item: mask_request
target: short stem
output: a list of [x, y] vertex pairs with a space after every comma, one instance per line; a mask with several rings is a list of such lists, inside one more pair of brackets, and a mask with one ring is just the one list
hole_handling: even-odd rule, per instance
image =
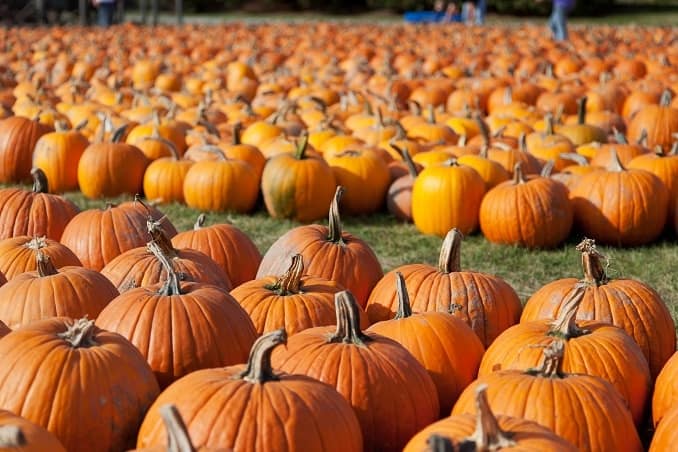
[[66, 341], [71, 346], [75, 348], [83, 348], [93, 346], [98, 344], [94, 341], [95, 327], [94, 320], [90, 320], [85, 317], [75, 321], [68, 326], [66, 331], [56, 335], [58, 337]]
[[128, 124], [124, 124], [113, 132], [113, 134], [111, 140], [113, 143], [117, 143], [121, 141], [123, 137], [124, 136], [128, 126]]
[[401, 156], [407, 167], [409, 173], [412, 178], [416, 178], [418, 171], [414, 162], [412, 159], [407, 147], [400, 148], [399, 146], [392, 142], [390, 144], [392, 148], [396, 150]]
[[606, 284], [608, 280], [604, 267], [601, 261], [606, 258], [597, 249], [594, 240], [585, 238], [581, 243], [577, 245], [576, 250], [582, 253], [582, 264], [584, 275], [584, 282], [587, 284], [599, 286], [599, 285]]
[[672, 96], [671, 92], [667, 87], [662, 93], [660, 99], [659, 105], [662, 107], [670, 107], [672, 100]]
[[576, 283], [574, 288], [563, 302], [559, 316], [553, 321], [547, 334], [561, 339], [567, 340], [587, 334], [587, 331], [579, 328], [576, 322], [576, 316], [580, 305], [584, 298], [587, 286], [581, 283]]
[[167, 274], [165, 281], [158, 293], [163, 296], [181, 295], [180, 279], [173, 266], [172, 260], [162, 249], [156, 242], [152, 241], [147, 244], [147, 248], [161, 264]]
[[299, 160], [306, 158], [306, 153], [308, 142], [309, 137], [307, 133], [303, 133], [297, 143], [295, 153], [295, 158]]
[[613, 129], [613, 134], [616, 141], [620, 144], [628, 144], [628, 141], [626, 136], [615, 127]]
[[334, 197], [331, 203], [329, 213], [329, 223], [328, 230], [329, 228], [328, 241], [335, 243], [339, 243], [343, 242], [341, 220], [339, 212], [339, 202], [344, 191], [345, 190], [343, 186], [337, 186]]
[[476, 447], [472, 450], [481, 451], [493, 451], [512, 447], [517, 444], [512, 439], [512, 434], [501, 429], [497, 419], [491, 410], [487, 397], [487, 384], [481, 384], [476, 387], [475, 393], [476, 411], [476, 428], [473, 434], [465, 439], [460, 449], [461, 450], [466, 450], [463, 446], [465, 443]]
[[[542, 177], [547, 178], [551, 177], [553, 170], [555, 166], [555, 162], [553, 159], [549, 159], [544, 165], [540, 173], [541, 178]], [[514, 183], [515, 181], [515, 173], [514, 175]]]
[[243, 127], [241, 122], [238, 122], [233, 125], [232, 132], [232, 144], [235, 145], [240, 145], [241, 143], [241, 135], [242, 129]]
[[408, 318], [408, 317], [412, 316], [412, 312], [410, 300], [409, 295], [407, 291], [406, 284], [403, 276], [401, 272], [396, 272], [396, 283], [397, 305], [397, 309], [396, 314], [394, 318], [395, 320]]
[[475, 117], [476, 123], [478, 124], [481, 135], [485, 146], [489, 147], [491, 143], [491, 133], [489, 128], [486, 122], [482, 118], [478, 113]]
[[186, 426], [176, 406], [172, 404], [168, 404], [159, 408], [160, 415], [165, 425], [167, 433], [167, 452], [195, 452], [196, 450], [192, 443]]
[[582, 155], [575, 153], [561, 153], [558, 158], [572, 161], [575, 163], [579, 166], [588, 166], [588, 160]]
[[588, 97], [584, 96], [577, 101], [578, 107], [578, 124], [582, 125], [586, 123], [586, 112], [587, 98]]
[[438, 271], [441, 273], [447, 274], [461, 271], [461, 259], [460, 255], [461, 247], [461, 243], [464, 237], [462, 233], [456, 228], [454, 228], [448, 232], [443, 242], [439, 256], [438, 267]]
[[304, 270], [303, 258], [301, 254], [297, 254], [292, 257], [292, 261], [290, 266], [284, 275], [280, 276], [274, 284], [268, 287], [271, 290], [281, 296], [285, 296], [299, 293], [301, 288], [301, 280]]
[[514, 167], [514, 172], [513, 181], [514, 185], [521, 184], [523, 184], [527, 182], [523, 173], [522, 168], [522, 162], [517, 162]]
[[329, 343], [341, 343], [357, 345], [364, 345], [372, 339], [361, 331], [360, 326], [360, 318], [358, 305], [353, 295], [348, 291], [342, 291], [335, 294], [335, 304], [337, 319], [337, 328], [335, 332], [328, 340]]
[[202, 213], [201, 213], [194, 224], [194, 230], [198, 230], [204, 227], [204, 225], [206, 221], [206, 214]]
[[610, 162], [607, 168], [608, 171], [613, 172], [621, 172], [626, 171], [622, 164], [620, 160], [617, 152], [615, 148], [610, 148]]
[[554, 134], [554, 119], [552, 114], [551, 113], [547, 113], [545, 117], [545, 134], [550, 136]]
[[287, 334], [285, 329], [280, 329], [262, 336], [256, 340], [250, 352], [246, 369], [237, 377], [249, 382], [262, 384], [268, 381], [275, 381], [279, 379], [273, 371], [271, 364], [271, 354], [276, 346], [287, 343]]
[[455, 447], [451, 439], [447, 437], [443, 436], [439, 434], [432, 434], [427, 440], [427, 452], [455, 452]]
[[0, 449], [4, 449], [23, 448], [23, 446], [27, 446], [27, 440], [20, 427], [15, 425], [4, 425], [0, 427]]
[[56, 268], [51, 261], [50, 257], [44, 253], [39, 248], [35, 251], [37, 272], [40, 277], [45, 277], [49, 276], [56, 275], [58, 272]]
[[562, 378], [563, 375], [560, 369], [564, 352], [564, 348], [565, 344], [563, 340], [558, 339], [551, 342], [548, 346], [544, 348], [543, 359], [540, 367], [528, 370], [527, 373], [531, 375], [549, 378]]
[[35, 193], [48, 193], [49, 189], [49, 184], [46, 176], [42, 169], [38, 168], [31, 168], [31, 175], [33, 179], [33, 184], [32, 191]]

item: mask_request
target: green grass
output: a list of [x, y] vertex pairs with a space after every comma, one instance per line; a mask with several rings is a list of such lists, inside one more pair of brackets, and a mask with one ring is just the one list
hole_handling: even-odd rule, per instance
[[[514, 287], [524, 302], [543, 285], [556, 279], [581, 276], [580, 256], [574, 247], [582, 237], [575, 232], [567, 243], [554, 250], [542, 251], [530, 251], [517, 247], [492, 245], [478, 233], [466, 238], [462, 250], [462, 268], [495, 274], [503, 278]], [[400, 223], [385, 212], [368, 217], [342, 218], [344, 229], [366, 241], [373, 249], [379, 258], [385, 272], [403, 264], [422, 262], [432, 264], [437, 262], [441, 238], [421, 235], [413, 225]], [[628, 249], [605, 247], [598, 247], [609, 259], [608, 275], [613, 278], [632, 278], [645, 282], [660, 293], [678, 324], [678, 277], [674, 274], [678, 269], [678, 246], [674, 238], [666, 238], [657, 243], [646, 247]], [[221, 213], [212, 213], [207, 217], [210, 223], [227, 221], [238, 227], [251, 237], [263, 254], [278, 237], [299, 224], [291, 221], [271, 219], [262, 208], [250, 215], [240, 215]], [[180, 231], [191, 228], [199, 212], [182, 205], [173, 204], [158, 206]], [[82, 208], [102, 207], [106, 202], [86, 200], [81, 194], [72, 193], [66, 195]]]

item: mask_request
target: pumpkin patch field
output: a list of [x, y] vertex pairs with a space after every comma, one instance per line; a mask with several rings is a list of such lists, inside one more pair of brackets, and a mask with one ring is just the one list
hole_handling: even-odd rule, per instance
[[239, 451], [450, 451], [457, 450], [604, 451], [676, 451], [678, 424], [678, 242], [678, 28], [574, 27], [568, 42], [554, 42], [540, 26], [385, 25], [307, 22], [146, 27], [127, 24], [104, 28], [0, 28], [0, 451], [234, 450]]

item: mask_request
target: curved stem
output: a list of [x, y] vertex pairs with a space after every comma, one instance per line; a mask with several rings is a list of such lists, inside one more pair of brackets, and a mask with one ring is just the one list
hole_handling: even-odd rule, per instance
[[588, 166], [588, 160], [582, 155], [575, 153], [563, 153], [559, 154], [558, 158], [572, 161], [575, 163], [579, 166]]
[[553, 115], [550, 112], [546, 114], [545, 119], [545, 134], [549, 136], [554, 134], [554, 119]]
[[615, 140], [620, 144], [628, 144], [628, 141], [626, 136], [615, 127], [613, 127], [613, 135]]
[[237, 122], [233, 125], [232, 132], [232, 144], [235, 145], [240, 145], [241, 143], [241, 134], [243, 126], [241, 122]]
[[282, 328], [262, 336], [256, 340], [250, 352], [246, 369], [237, 376], [239, 378], [249, 382], [262, 384], [268, 381], [275, 381], [279, 379], [273, 371], [271, 364], [271, 353], [276, 346], [287, 343], [287, 332]]
[[35, 193], [49, 193], [49, 186], [47, 178], [43, 170], [36, 167], [31, 169], [31, 175], [33, 179], [33, 183], [32, 190]]
[[396, 150], [401, 156], [407, 167], [409, 173], [412, 178], [417, 178], [418, 172], [416, 165], [412, 159], [407, 147], [401, 148], [392, 141], [390, 144], [392, 148]]
[[584, 281], [586, 284], [599, 286], [608, 282], [608, 278], [606, 274], [605, 269], [601, 261], [606, 258], [597, 249], [594, 240], [586, 238], [576, 246], [576, 250], [582, 253], [582, 264], [584, 275]]
[[626, 171], [622, 164], [620, 160], [617, 152], [615, 148], [610, 148], [610, 162], [607, 168], [608, 171], [613, 172], [621, 172]]
[[447, 437], [437, 434], [433, 434], [426, 440], [427, 446], [427, 451], [432, 452], [455, 452], [455, 447], [451, 439]]
[[167, 404], [159, 408], [160, 415], [165, 425], [167, 433], [167, 452], [195, 452], [196, 450], [192, 443], [186, 426], [176, 406], [172, 404]]
[[412, 312], [410, 300], [409, 295], [407, 291], [406, 284], [403, 276], [401, 272], [396, 272], [396, 282], [397, 304], [397, 310], [394, 320], [409, 318], [408, 317], [412, 316]]
[[540, 367], [534, 369], [530, 369], [526, 372], [531, 375], [549, 378], [562, 378], [563, 375], [560, 369], [564, 352], [564, 340], [557, 339], [544, 348], [543, 359]]
[[513, 180], [514, 185], [521, 184], [523, 184], [527, 182], [523, 173], [522, 166], [522, 162], [517, 162], [514, 167], [514, 171]]
[[350, 292], [345, 290], [335, 294], [335, 305], [337, 317], [337, 328], [335, 332], [328, 340], [329, 343], [343, 343], [363, 346], [372, 339], [361, 331], [360, 326], [360, 318], [358, 305], [354, 297]]
[[482, 118], [479, 113], [475, 115], [476, 124], [478, 124], [481, 135], [485, 146], [489, 147], [491, 143], [491, 132], [486, 122]]
[[306, 152], [308, 144], [308, 140], [309, 138], [308, 133], [303, 133], [297, 143], [295, 153], [294, 155], [296, 159], [301, 160], [306, 158]]
[[204, 227], [204, 225], [206, 221], [206, 214], [202, 213], [201, 213], [194, 224], [194, 230], [198, 230]]
[[38, 248], [35, 252], [37, 273], [41, 277], [45, 277], [49, 276], [56, 275], [58, 272], [56, 268], [51, 261], [50, 257], [42, 252], [42, 250]]
[[155, 136], [150, 136], [143, 137], [141, 141], [156, 141], [160, 142], [164, 144], [169, 148], [171, 155], [174, 160], [179, 160], [180, 156], [175, 144], [171, 141], [159, 135]]
[[57, 334], [58, 337], [66, 341], [70, 345], [75, 348], [84, 348], [97, 345], [93, 337], [95, 333], [95, 328], [94, 320], [90, 320], [85, 317], [75, 321], [67, 327], [67, 331]]
[[163, 285], [158, 292], [161, 295], [166, 296], [181, 295], [180, 280], [179, 276], [174, 269], [172, 258], [165, 253], [161, 246], [156, 241], [152, 241], [147, 244], [147, 248], [161, 264], [167, 275]]
[[22, 447], [27, 445], [27, 441], [25, 436], [22, 430], [19, 426], [13, 425], [4, 425], [0, 427], [0, 449], [4, 449], [17, 448]]
[[147, 230], [151, 238], [151, 242], [156, 244], [168, 258], [173, 258], [177, 257], [177, 250], [173, 246], [169, 237], [165, 233], [161, 224], [161, 220], [155, 220], [149, 215], [147, 222]]
[[476, 387], [475, 393], [476, 415], [476, 428], [473, 434], [465, 439], [459, 450], [465, 450], [464, 444], [471, 444], [476, 447], [472, 450], [481, 451], [493, 451], [511, 447], [516, 445], [511, 433], [503, 431], [500, 427], [497, 419], [491, 410], [487, 397], [487, 384], [481, 384]]
[[671, 92], [667, 87], [662, 93], [660, 99], [659, 105], [662, 107], [670, 107], [670, 105], [672, 101], [672, 96]]
[[[541, 178], [542, 177], [547, 178], [551, 177], [553, 170], [555, 166], [555, 162], [553, 159], [549, 159], [544, 165], [540, 173]], [[514, 183], [515, 181], [515, 172], [514, 174]]]
[[461, 271], [460, 259], [461, 243], [464, 237], [462, 233], [456, 228], [454, 228], [448, 232], [443, 242], [439, 256], [438, 267], [438, 271], [441, 273], [447, 274]]
[[577, 113], [578, 111], [578, 125], [582, 125], [586, 123], [586, 112], [587, 98], [588, 97], [584, 96], [577, 101], [578, 108]]
[[121, 141], [123, 137], [124, 136], [128, 126], [128, 124], [124, 124], [114, 131], [111, 140], [113, 143], [117, 143]]
[[215, 145], [208, 144], [204, 144], [197, 147], [196, 150], [211, 153], [217, 155], [217, 156], [220, 161], [224, 161], [228, 160], [228, 159], [224, 151], [219, 147]]
[[334, 197], [331, 203], [329, 213], [329, 223], [328, 230], [329, 228], [328, 240], [334, 243], [343, 243], [341, 220], [339, 212], [339, 202], [345, 190], [344, 186], [337, 186]]
[[299, 293], [301, 288], [301, 280], [304, 270], [303, 258], [301, 254], [297, 254], [292, 257], [292, 261], [290, 266], [284, 275], [280, 276], [275, 283], [266, 287], [281, 296], [285, 296]]
[[587, 286], [581, 283], [576, 283], [574, 288], [562, 303], [560, 314], [551, 324], [551, 326], [547, 334], [562, 339], [567, 340], [588, 334], [588, 331], [578, 327], [576, 323], [576, 316], [580, 305], [584, 298]]
[[670, 150], [667, 156], [678, 156], [678, 140], [674, 141]]

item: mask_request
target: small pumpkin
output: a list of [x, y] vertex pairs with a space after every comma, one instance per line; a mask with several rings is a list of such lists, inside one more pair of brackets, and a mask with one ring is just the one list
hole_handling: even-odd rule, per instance
[[55, 452], [66, 452], [66, 450], [55, 436], [43, 428], [23, 418], [5, 410], [0, 410], [0, 451], [7, 452], [42, 452], [46, 451]]
[[32, 159], [35, 146], [40, 137], [52, 131], [51, 127], [41, 124], [37, 118], [33, 120], [20, 116], [13, 116], [0, 121], [0, 184], [17, 183], [30, 180]]
[[0, 241], [0, 272], [4, 273], [5, 277], [10, 280], [23, 273], [36, 270], [36, 265], [35, 254], [38, 250], [50, 258], [51, 264], [57, 268], [67, 266], [82, 266], [81, 262], [73, 252], [65, 246], [54, 240], [43, 237], [18, 236]]
[[[412, 159], [407, 148], [398, 148], [402, 154], [402, 158], [407, 168], [407, 174], [400, 176], [391, 183], [386, 194], [386, 202], [388, 211], [401, 221], [412, 221], [412, 188], [419, 171]], [[395, 149], [398, 146], [392, 143], [392, 145]]]
[[143, 177], [143, 187], [144, 193], [147, 199], [163, 203], [169, 203], [173, 202], [184, 203], [184, 182], [187, 174], [194, 162], [186, 159], [181, 159], [173, 143], [169, 141], [165, 141], [170, 153], [170, 157], [161, 157], [154, 160], [147, 167]]
[[49, 192], [54, 193], [60, 193], [68, 191], [74, 191], [78, 189], [77, 169], [79, 160], [89, 144], [88, 139], [81, 133], [79, 127], [69, 130], [58, 122], [56, 131], [44, 135], [36, 142], [32, 159], [33, 167], [42, 169], [49, 181]]

